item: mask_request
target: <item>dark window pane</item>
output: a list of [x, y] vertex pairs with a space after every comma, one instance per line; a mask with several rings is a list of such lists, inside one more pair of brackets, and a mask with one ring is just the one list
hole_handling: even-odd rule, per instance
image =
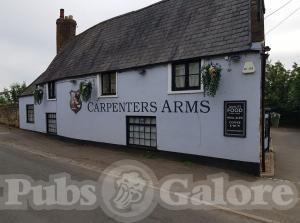
[[192, 87], [199, 87], [200, 85], [200, 75], [190, 75], [189, 78], [189, 86]]
[[116, 74], [115, 72], [113, 73], [102, 74], [102, 95], [116, 95]]
[[56, 97], [56, 86], [55, 82], [49, 82], [48, 85], [48, 98], [51, 99], [55, 99]]
[[199, 87], [200, 85], [200, 63], [198, 62], [194, 63], [190, 63], [189, 66], [189, 86], [192, 87]]
[[46, 115], [47, 129], [47, 133], [52, 134], [57, 134], [57, 129], [56, 114], [54, 113], [47, 113]]
[[201, 74], [200, 70], [201, 64], [200, 62], [183, 62], [182, 64], [178, 64], [173, 66], [173, 74], [172, 89], [176, 91], [187, 90], [195, 90], [200, 89], [201, 84]]
[[27, 117], [26, 120], [27, 118], [27, 123], [34, 123], [34, 105], [27, 105], [26, 107], [26, 111]]
[[109, 74], [106, 74], [102, 75], [102, 91], [104, 95], [106, 95], [110, 94], [110, 78]]
[[185, 65], [176, 65], [175, 70], [176, 68], [175, 73], [175, 75], [176, 77], [181, 76], [185, 76]]
[[156, 147], [156, 118], [154, 117], [128, 117], [128, 139], [128, 143], [131, 145], [137, 145], [149, 147]]
[[114, 95], [116, 94], [116, 73], [112, 73], [114, 74], [111, 74], [111, 94]]
[[190, 63], [189, 66], [189, 72], [190, 76], [192, 74], [199, 74], [200, 72], [200, 66], [199, 62], [195, 62], [197, 63]]

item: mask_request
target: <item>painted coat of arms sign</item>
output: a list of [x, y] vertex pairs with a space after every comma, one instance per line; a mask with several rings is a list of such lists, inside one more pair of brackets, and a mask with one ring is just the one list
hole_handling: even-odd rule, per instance
[[82, 103], [81, 96], [79, 91], [70, 91], [70, 106], [71, 110], [75, 113], [78, 113], [81, 109], [82, 107]]

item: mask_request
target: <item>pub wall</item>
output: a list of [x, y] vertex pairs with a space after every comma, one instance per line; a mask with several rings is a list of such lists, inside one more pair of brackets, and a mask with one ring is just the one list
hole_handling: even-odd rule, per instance
[[[130, 70], [118, 73], [118, 96], [109, 98], [97, 98], [98, 89], [97, 76], [91, 76], [87, 78], [71, 80], [65, 80], [57, 82], [57, 101], [51, 101], [43, 100], [42, 105], [35, 106], [36, 118], [35, 126], [24, 125], [24, 109], [20, 112], [21, 128], [32, 129], [42, 132], [46, 132], [45, 117], [46, 112], [57, 112], [58, 135], [77, 139], [122, 145], [126, 145], [126, 116], [155, 116], [157, 120], [157, 148], [160, 150], [235, 160], [259, 163], [260, 145], [260, 81], [261, 77], [260, 62], [260, 55], [255, 53], [241, 54], [241, 61], [237, 63], [231, 62], [222, 57], [207, 59], [203, 63], [219, 63], [222, 67], [222, 77], [217, 95], [213, 97], [204, 96], [204, 93], [186, 94], [170, 94], [168, 87], [171, 66], [167, 64], [149, 67], [144, 75], [140, 74], [140, 70]], [[224, 110], [224, 104], [225, 100], [247, 100], [247, 138], [240, 138], [223, 137]], [[95, 104], [116, 102], [156, 102], [157, 112], [95, 112]], [[93, 82], [93, 90], [92, 97], [89, 103], [83, 102], [81, 111], [76, 114], [70, 109], [70, 90], [79, 90], [79, 83], [84, 80]], [[194, 113], [178, 112], [161, 112], [166, 99], [171, 106], [175, 101], [185, 102], [204, 101], [209, 104], [210, 111], [202, 107], [203, 112]], [[241, 74], [245, 61], [254, 61], [256, 72], [250, 75]], [[20, 106], [25, 106], [27, 98], [20, 98]]]

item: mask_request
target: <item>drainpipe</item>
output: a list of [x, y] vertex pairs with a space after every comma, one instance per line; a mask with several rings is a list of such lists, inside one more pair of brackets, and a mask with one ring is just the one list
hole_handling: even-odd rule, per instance
[[266, 62], [269, 56], [269, 55], [267, 52], [271, 50], [269, 47], [263, 47], [261, 54], [261, 96], [261, 145], [262, 149], [261, 154], [262, 152], [262, 172], [265, 172], [266, 168], [265, 163], [265, 104], [264, 106], [265, 100], [264, 102], [265, 96], [265, 87], [266, 69]]

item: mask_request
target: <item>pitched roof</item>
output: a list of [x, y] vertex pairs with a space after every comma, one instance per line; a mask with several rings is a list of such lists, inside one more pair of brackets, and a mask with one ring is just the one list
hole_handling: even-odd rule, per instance
[[184, 59], [208, 56], [250, 50], [251, 35], [250, 18], [250, 0], [165, 0], [137, 11], [125, 14], [100, 23], [78, 35], [70, 42], [65, 47], [54, 59], [48, 68], [34, 83], [39, 84], [54, 80], [107, 71], [112, 71], [161, 63]]
[[24, 91], [21, 95], [21, 97], [28, 96], [32, 95], [36, 87], [35, 88], [36, 82], [35, 80], [34, 82], [29, 85]]

